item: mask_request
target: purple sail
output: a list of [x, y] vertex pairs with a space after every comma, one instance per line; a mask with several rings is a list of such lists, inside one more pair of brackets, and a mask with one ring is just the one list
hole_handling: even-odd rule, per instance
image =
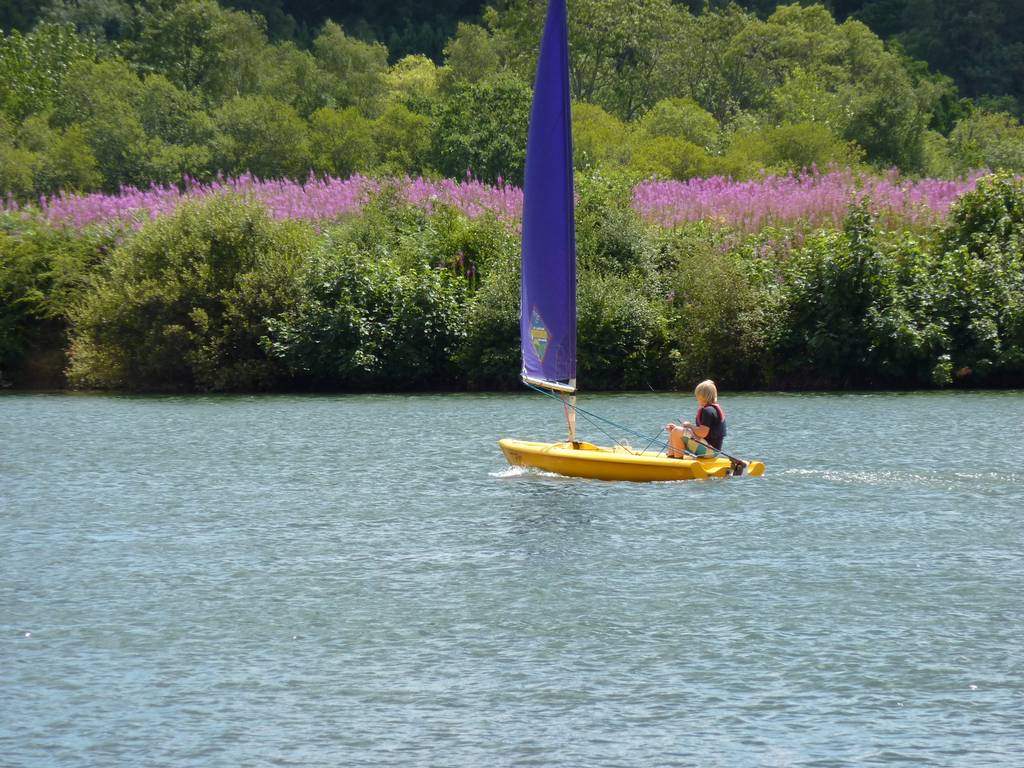
[[575, 386], [576, 366], [576, 261], [567, 16], [565, 0], [550, 0], [539, 55], [527, 145], [522, 226], [521, 342], [524, 379]]

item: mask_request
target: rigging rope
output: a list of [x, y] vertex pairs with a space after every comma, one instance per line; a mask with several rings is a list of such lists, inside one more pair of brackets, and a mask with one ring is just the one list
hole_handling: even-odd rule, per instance
[[[570, 402], [564, 397], [536, 386], [528, 382], [524, 382], [527, 387], [547, 396], [560, 401], [565, 409], [572, 408], [576, 413], [584, 415], [591, 424], [608, 438], [628, 452], [639, 455], [637, 451], [626, 445], [595, 423], [594, 419], [603, 422], [619, 429], [635, 437], [649, 441], [645, 451], [657, 442], [658, 446], [665, 451], [669, 448], [669, 443], [658, 441], [662, 430], [652, 438], [648, 435], [637, 431], [606, 418], [590, 412]], [[689, 455], [694, 456], [689, 450], [683, 450]]]

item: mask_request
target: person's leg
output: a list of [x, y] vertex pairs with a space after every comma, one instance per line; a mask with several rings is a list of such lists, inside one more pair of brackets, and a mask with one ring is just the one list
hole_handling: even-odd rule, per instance
[[669, 448], [667, 452], [667, 457], [678, 458], [685, 458], [694, 456], [699, 457], [708, 454], [710, 450], [709, 448], [695, 439], [683, 429], [674, 429], [669, 432]]
[[684, 458], [685, 454], [683, 441], [684, 431], [681, 429], [673, 429], [669, 431], [669, 447], [667, 453], [668, 456], [674, 458]]

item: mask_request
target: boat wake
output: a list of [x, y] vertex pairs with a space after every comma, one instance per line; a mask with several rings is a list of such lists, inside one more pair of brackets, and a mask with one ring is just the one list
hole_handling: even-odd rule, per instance
[[487, 473], [491, 477], [503, 479], [526, 477], [533, 477], [556, 478], [564, 479], [563, 476], [553, 473], [530, 467], [514, 466], [510, 465], [503, 470], [494, 472]]
[[1017, 473], [991, 472], [953, 472], [936, 470], [932, 471], [884, 470], [847, 470], [792, 468], [781, 471], [781, 475], [812, 477], [843, 484], [866, 485], [946, 485], [962, 483], [988, 483], [1017, 485], [1024, 484], [1024, 475]]

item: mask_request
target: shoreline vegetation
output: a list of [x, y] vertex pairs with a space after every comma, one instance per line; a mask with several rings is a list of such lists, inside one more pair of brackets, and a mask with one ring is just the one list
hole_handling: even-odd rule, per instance
[[[518, 388], [519, 189], [510, 185], [419, 179], [311, 179], [307, 184], [240, 178], [211, 184], [123, 191], [120, 195], [63, 195], [37, 206], [8, 203], [0, 214], [1, 375], [6, 386], [148, 392], [390, 391], [508, 390]], [[705, 374], [730, 390], [1018, 387], [1024, 384], [1024, 180], [1011, 174], [976, 175], [956, 181], [915, 180], [832, 171], [746, 181], [635, 182], [622, 175], [586, 171], [577, 177], [580, 378], [590, 390], [682, 390]]]
[[[292, 27], [280, 2], [261, 3], [266, 16], [213, 0], [91, 0], [14, 4], [0, 2], [0, 54], [0, 385], [142, 392], [504, 390], [518, 388], [519, 216], [527, 126], [544, 2], [509, 0], [457, 25], [428, 55], [376, 42], [371, 31], [320, 18]], [[822, 5], [691, 2], [570, 0], [570, 73], [577, 194], [580, 381], [590, 390], [687, 388], [709, 376], [726, 389], [817, 389], [1021, 386], [1024, 381], [1024, 128], [1016, 82], [937, 72], [925, 62], [944, 29], [915, 23], [910, 37], [882, 22], [897, 11], [885, 3], [853, 3], [836, 16]], [[1017, 41], [1018, 17], [1004, 0], [964, 19]]]

